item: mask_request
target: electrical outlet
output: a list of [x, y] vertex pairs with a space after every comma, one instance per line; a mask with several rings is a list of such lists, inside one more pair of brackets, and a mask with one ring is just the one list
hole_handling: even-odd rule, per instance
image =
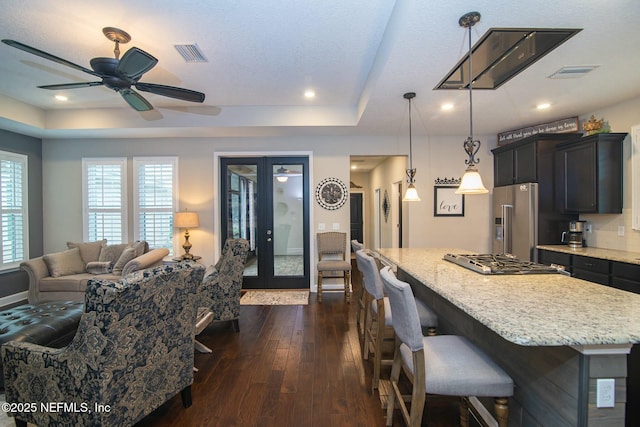
[[597, 395], [596, 408], [609, 408], [615, 406], [615, 379], [597, 379]]
[[625, 234], [625, 227], [623, 226], [618, 226], [618, 236], [624, 236]]
[[591, 224], [587, 224], [586, 227], [586, 232], [588, 233], [592, 233], [592, 226]]
[[332, 225], [332, 229], [335, 230], [340, 230], [340, 223], [333, 223]]
[[318, 229], [319, 231], [323, 231], [327, 228], [326, 227], [325, 223], [319, 223], [318, 225]]

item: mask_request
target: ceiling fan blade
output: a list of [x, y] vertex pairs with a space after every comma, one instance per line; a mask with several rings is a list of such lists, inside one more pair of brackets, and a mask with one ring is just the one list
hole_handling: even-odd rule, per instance
[[116, 71], [121, 75], [135, 80], [151, 69], [157, 64], [158, 60], [154, 57], [146, 52], [136, 47], [133, 47], [127, 51], [120, 60]]
[[138, 82], [134, 84], [138, 90], [182, 100], [202, 103], [205, 98], [205, 94], [203, 93], [187, 89], [150, 83], [144, 83]]
[[101, 82], [79, 82], [77, 83], [72, 83], [60, 84], [48, 85], [38, 86], [38, 88], [51, 90], [70, 89], [97, 86], [104, 84]]
[[58, 63], [99, 77], [103, 77], [103, 76], [90, 69], [84, 67], [71, 62], [48, 53], [27, 45], [13, 40], [7, 39], [3, 39], [2, 42], [10, 46], [24, 51], [32, 54]]
[[130, 89], [123, 89], [119, 90], [119, 92], [125, 101], [133, 108], [138, 111], [148, 111], [153, 110], [153, 106], [143, 97], [139, 94], [133, 90], [129, 88]]

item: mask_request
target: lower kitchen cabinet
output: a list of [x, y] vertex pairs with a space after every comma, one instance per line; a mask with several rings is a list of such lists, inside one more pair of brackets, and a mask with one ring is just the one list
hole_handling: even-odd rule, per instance
[[544, 250], [538, 250], [538, 262], [543, 264], [552, 265], [552, 264], [564, 267], [565, 271], [571, 273], [571, 255], [566, 253]]
[[573, 255], [569, 253], [538, 249], [538, 262], [549, 265], [554, 264], [564, 266], [566, 271], [570, 272], [572, 276], [577, 278], [639, 294], [640, 294], [640, 265], [580, 255]]
[[640, 265], [618, 262], [613, 261], [611, 264], [611, 281], [610, 285], [616, 288], [640, 294]]
[[574, 255], [572, 258], [572, 276], [578, 278], [605, 285], [610, 285], [610, 261], [603, 259]]

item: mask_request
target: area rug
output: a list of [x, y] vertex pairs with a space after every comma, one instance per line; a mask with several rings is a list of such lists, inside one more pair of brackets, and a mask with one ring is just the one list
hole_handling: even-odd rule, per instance
[[247, 290], [241, 298], [241, 305], [307, 305], [309, 297], [309, 290]]

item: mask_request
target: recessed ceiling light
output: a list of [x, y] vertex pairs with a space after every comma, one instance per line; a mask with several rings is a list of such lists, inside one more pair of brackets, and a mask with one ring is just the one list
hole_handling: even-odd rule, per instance
[[67, 101], [68, 99], [68, 97], [63, 95], [55, 95], [54, 98], [59, 101]]
[[316, 95], [314, 91], [310, 89], [308, 91], [307, 89], [304, 93], [305, 98], [310, 99], [315, 98]]
[[441, 110], [446, 111], [452, 110], [454, 108], [454, 104], [452, 103], [446, 103], [441, 105]]
[[539, 110], [542, 110], [547, 109], [551, 107], [551, 104], [549, 103], [539, 103], [536, 108]]

